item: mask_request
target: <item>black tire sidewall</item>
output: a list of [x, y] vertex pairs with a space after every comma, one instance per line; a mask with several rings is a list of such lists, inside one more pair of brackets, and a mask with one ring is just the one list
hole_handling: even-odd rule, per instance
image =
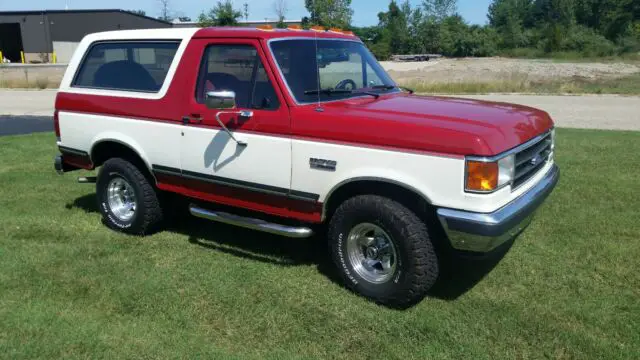
[[[330, 229], [330, 244], [332, 256], [342, 276], [349, 287], [365, 296], [378, 299], [389, 298], [406, 287], [407, 276], [411, 266], [410, 251], [402, 240], [402, 223], [391, 215], [378, 211], [372, 207], [359, 207], [355, 209], [351, 209], [345, 214], [340, 214]], [[370, 223], [378, 226], [390, 236], [397, 255], [397, 263], [395, 271], [392, 277], [389, 281], [380, 284], [372, 283], [357, 274], [348, 258], [347, 247], [347, 239], [351, 230], [357, 225], [363, 223]]]
[[[105, 222], [110, 228], [124, 232], [135, 232], [143, 218], [142, 212], [145, 210], [142, 205], [143, 201], [143, 193], [140, 185], [130, 173], [126, 167], [120, 166], [116, 163], [106, 163], [100, 171], [96, 186], [96, 190], [99, 208]], [[108, 185], [114, 178], [122, 178], [133, 188], [136, 199], [136, 210], [133, 217], [128, 221], [123, 221], [117, 218], [111, 209], [108, 203]]]

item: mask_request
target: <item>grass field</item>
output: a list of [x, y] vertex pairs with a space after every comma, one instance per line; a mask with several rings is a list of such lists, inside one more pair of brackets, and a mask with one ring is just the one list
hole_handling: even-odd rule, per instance
[[191, 358], [280, 359], [284, 358], [433, 359], [557, 358], [562, 359], [637, 359], [640, 354], [640, 160], [640, 133], [559, 129], [557, 160], [563, 171], [560, 183], [527, 231], [519, 237], [501, 261], [453, 259], [454, 269], [430, 296], [415, 307], [403, 312], [374, 305], [346, 290], [335, 282], [321, 242], [286, 239], [188, 218], [164, 232], [146, 238], [128, 237], [106, 229], [100, 222], [91, 185], [75, 184], [75, 173], [59, 178], [52, 168], [55, 145], [53, 133], [0, 138], [0, 358], [30, 358]]
[[488, 82], [459, 82], [451, 81], [447, 82], [413, 81], [400, 81], [401, 84], [414, 90], [419, 93], [434, 94], [476, 94], [499, 93], [521, 93], [544, 94], [605, 94], [636, 95], [640, 94], [640, 72], [632, 75], [617, 78], [588, 80], [581, 78], [557, 80], [531, 81], [523, 74], [513, 74], [505, 75], [503, 79], [498, 79]]

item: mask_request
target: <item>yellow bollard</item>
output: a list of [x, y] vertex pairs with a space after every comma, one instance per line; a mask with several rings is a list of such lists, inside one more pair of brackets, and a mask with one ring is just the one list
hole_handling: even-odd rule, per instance
[[53, 63], [56, 64], [57, 62], [57, 56], [55, 52], [55, 50], [52, 54]]
[[1, 50], [0, 52], [0, 64], [4, 63], [3, 62], [3, 55]]
[[25, 62], [25, 60], [24, 51], [19, 52], [21, 53], [21, 61], [23, 65]]

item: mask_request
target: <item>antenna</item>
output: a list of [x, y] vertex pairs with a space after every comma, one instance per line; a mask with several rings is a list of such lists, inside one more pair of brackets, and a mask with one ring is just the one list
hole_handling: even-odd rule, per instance
[[316, 111], [320, 112], [324, 111], [323, 110], [321, 106], [320, 87], [321, 87], [320, 80], [318, 58], [318, 46], [317, 33], [315, 30], [314, 32], [315, 55], [315, 57], [316, 69], [315, 69], [317, 77], [317, 106]]

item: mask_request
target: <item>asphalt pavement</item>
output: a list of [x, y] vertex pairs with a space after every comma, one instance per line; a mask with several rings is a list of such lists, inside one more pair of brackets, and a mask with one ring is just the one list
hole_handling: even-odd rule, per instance
[[50, 116], [11, 116], [13, 115], [6, 116], [0, 115], [0, 136], [1, 136], [36, 133], [37, 132], [48, 132], [53, 131], [53, 118]]

